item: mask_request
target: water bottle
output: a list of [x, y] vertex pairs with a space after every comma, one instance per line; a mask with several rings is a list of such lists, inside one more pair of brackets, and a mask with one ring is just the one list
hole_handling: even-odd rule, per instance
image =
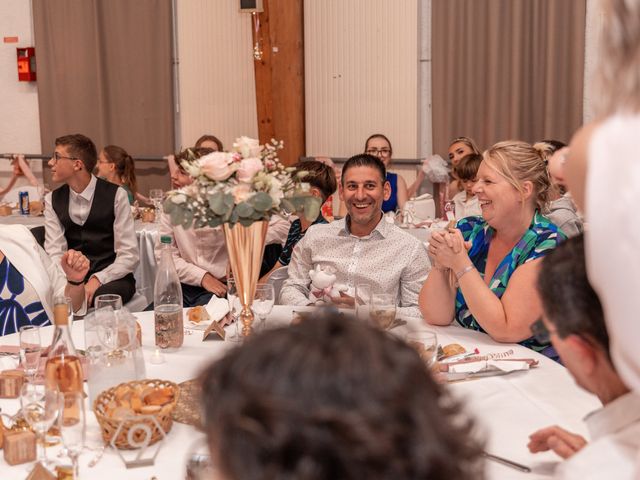
[[182, 346], [184, 340], [182, 298], [181, 284], [172, 257], [172, 237], [163, 235], [160, 240], [161, 244], [161, 256], [157, 270], [154, 288], [154, 304], [155, 338], [156, 346], [163, 349], [176, 349]]

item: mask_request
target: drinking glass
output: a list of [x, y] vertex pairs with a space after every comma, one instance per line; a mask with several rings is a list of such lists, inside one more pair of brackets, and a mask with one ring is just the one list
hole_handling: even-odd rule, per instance
[[58, 424], [63, 444], [66, 450], [66, 453], [72, 462], [74, 475], [74, 479], [78, 477], [79, 473], [78, 466], [78, 458], [85, 445], [86, 427], [86, 417], [84, 400], [81, 393], [65, 393], [63, 404], [60, 407], [58, 415]]
[[47, 389], [43, 384], [25, 383], [21, 389], [20, 396], [21, 411], [25, 419], [37, 435], [38, 443], [43, 448], [38, 448], [38, 456], [37, 461], [41, 463], [44, 467], [50, 468], [53, 464], [47, 459], [45, 434], [52, 427], [58, 416], [59, 410], [64, 406], [61, 394], [57, 390]]
[[40, 330], [38, 326], [30, 325], [20, 327], [19, 331], [20, 353], [20, 361], [24, 369], [26, 377], [29, 381], [33, 381], [37, 375], [41, 353], [42, 351], [40, 335]]
[[436, 362], [438, 345], [437, 336], [435, 332], [428, 330], [416, 330], [418, 331], [409, 332], [406, 336], [407, 343], [417, 351], [420, 357], [429, 368]]
[[156, 210], [155, 215], [155, 223], [159, 222], [159, 217], [162, 210], [162, 203], [164, 194], [162, 189], [150, 189], [149, 197]]
[[259, 321], [258, 328], [259, 330], [263, 330], [265, 326], [266, 317], [270, 314], [274, 305], [275, 297], [274, 289], [272, 284], [262, 284], [256, 286], [256, 291], [253, 302], [252, 309], [257, 316]]
[[395, 296], [391, 294], [381, 293], [371, 293], [371, 308], [370, 317], [376, 326], [384, 330], [388, 330], [393, 324], [395, 320], [396, 310], [396, 303]]
[[238, 297], [237, 290], [234, 279], [229, 277], [227, 280], [227, 297], [229, 304], [229, 311], [233, 322], [235, 322], [236, 328], [235, 336], [229, 337], [234, 341], [239, 342], [242, 340], [241, 329], [239, 325], [239, 315], [242, 309], [242, 306]]
[[208, 442], [206, 438], [199, 438], [188, 448], [186, 467], [186, 480], [210, 480], [217, 478], [216, 471], [212, 461]]
[[114, 294], [103, 294], [96, 297], [94, 304], [96, 310], [106, 307], [111, 307], [114, 312], [122, 309], [122, 299], [120, 295]]
[[370, 313], [371, 297], [372, 288], [370, 284], [366, 283], [358, 283], [355, 288], [355, 304], [356, 318], [360, 320], [368, 321]]

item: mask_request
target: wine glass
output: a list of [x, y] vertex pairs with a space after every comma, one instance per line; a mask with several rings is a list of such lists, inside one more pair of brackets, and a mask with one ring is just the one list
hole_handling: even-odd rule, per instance
[[256, 291], [252, 305], [252, 309], [259, 319], [258, 329], [262, 331], [265, 327], [266, 317], [271, 313], [275, 300], [275, 292], [272, 284], [262, 284], [256, 286]]
[[63, 398], [58, 390], [48, 389], [42, 384], [26, 383], [21, 387], [20, 398], [21, 410], [25, 419], [37, 435], [38, 443], [43, 448], [38, 448], [38, 456], [37, 461], [47, 468], [52, 467], [52, 462], [48, 460], [46, 450], [46, 443], [45, 436], [48, 430], [52, 427], [58, 416], [60, 408], [64, 406]]
[[356, 318], [360, 320], [368, 320], [370, 314], [371, 296], [372, 289], [370, 284], [366, 283], [360, 283], [356, 285], [355, 292], [355, 304]]
[[69, 392], [64, 395], [64, 401], [59, 410], [58, 417], [58, 425], [67, 456], [71, 459], [73, 467], [74, 478], [78, 478], [79, 471], [78, 466], [78, 458], [85, 445], [86, 427], [86, 417], [84, 399], [81, 393], [73, 392]]
[[435, 332], [428, 330], [416, 330], [418, 331], [409, 332], [406, 336], [407, 343], [417, 351], [420, 357], [429, 368], [436, 362], [438, 345], [437, 336]]
[[155, 221], [158, 222], [160, 214], [162, 211], [162, 203], [164, 194], [162, 189], [150, 189], [149, 197], [156, 210], [155, 215]]
[[122, 299], [120, 295], [114, 294], [103, 294], [96, 297], [94, 304], [96, 310], [106, 307], [111, 307], [114, 312], [122, 309]]
[[227, 278], [227, 299], [229, 303], [229, 311], [232, 319], [235, 323], [236, 327], [236, 331], [234, 336], [230, 337], [233, 340], [237, 342], [241, 341], [242, 338], [238, 319], [242, 308], [242, 306], [238, 297], [237, 289], [233, 278]]
[[371, 293], [371, 307], [370, 316], [375, 325], [384, 330], [389, 330], [395, 321], [396, 311], [396, 302], [394, 294], [380, 293]]
[[29, 381], [34, 381], [38, 371], [39, 363], [42, 350], [39, 327], [34, 325], [27, 325], [21, 327], [19, 330], [20, 354], [20, 361], [24, 369], [25, 374]]

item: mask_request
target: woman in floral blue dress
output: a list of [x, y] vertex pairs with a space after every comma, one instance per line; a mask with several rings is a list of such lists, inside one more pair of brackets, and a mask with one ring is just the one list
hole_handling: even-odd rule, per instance
[[526, 142], [508, 141], [498, 143], [486, 151], [478, 173], [478, 181], [474, 188], [482, 210], [482, 217], [468, 217], [458, 222], [457, 228], [444, 232], [437, 232], [432, 235], [429, 248], [433, 268], [421, 292], [420, 307], [426, 322], [436, 325], [448, 325], [454, 319], [462, 326], [488, 333], [494, 340], [512, 343], [516, 342], [552, 357], [556, 356], [548, 345], [539, 344], [532, 336], [530, 327], [541, 315], [541, 307], [535, 288], [538, 266], [541, 257], [565, 239], [564, 233], [540, 213], [548, 201], [550, 183], [542, 153]]
[[69, 250], [56, 262], [51, 259], [37, 243], [30, 231], [22, 225], [3, 225], [0, 229], [0, 336], [17, 332], [22, 326], [29, 325], [43, 326], [49, 324], [52, 318], [52, 301], [54, 296], [63, 295], [71, 298], [74, 312], [83, 313], [86, 309], [84, 279], [89, 269], [89, 261], [81, 252]]

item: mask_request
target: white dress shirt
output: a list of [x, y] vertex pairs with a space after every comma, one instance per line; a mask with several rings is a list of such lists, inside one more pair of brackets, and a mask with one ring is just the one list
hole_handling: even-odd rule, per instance
[[555, 472], [555, 478], [566, 480], [612, 479], [621, 480], [632, 480], [640, 446], [640, 395], [631, 392], [616, 399], [602, 408], [588, 415], [585, 419], [592, 441], [581, 450], [560, 465]]
[[[172, 226], [169, 215], [163, 214], [160, 219], [158, 240], [155, 250], [155, 255], [158, 263], [160, 259], [160, 237], [164, 235], [172, 235], [176, 248], [172, 250], [173, 260], [181, 282], [190, 285], [201, 286], [204, 275], [209, 273], [218, 279], [226, 278], [228, 262], [229, 261], [222, 227], [211, 228], [207, 227], [196, 229], [191, 228], [185, 229], [180, 226]], [[286, 239], [290, 225], [288, 221], [274, 214], [270, 221], [266, 236], [265, 244], [283, 244]]]
[[309, 305], [310, 271], [317, 265], [334, 267], [336, 274], [336, 283], [341, 283], [353, 288], [360, 283], [367, 283], [377, 292], [395, 294], [399, 305], [398, 313], [403, 315], [420, 316], [418, 305], [418, 296], [430, 268], [430, 263], [424, 245], [412, 235], [389, 223], [383, 217], [374, 230], [368, 236], [360, 237], [351, 234], [346, 223], [346, 219], [337, 220], [329, 224], [318, 224], [310, 226], [305, 235], [294, 248], [288, 271], [289, 278], [284, 282], [280, 299], [282, 304], [299, 305]]
[[[115, 198], [114, 205], [115, 220], [114, 225], [114, 249], [116, 257], [113, 263], [103, 270], [94, 274], [102, 285], [121, 278], [135, 271], [139, 261], [139, 254], [133, 219], [127, 193], [123, 188], [118, 188]], [[45, 197], [45, 249], [54, 261], [59, 262], [61, 257], [68, 249], [63, 227], [52, 206], [52, 193], [48, 193]], [[72, 221], [79, 225], [84, 225], [91, 209], [97, 181], [96, 177], [92, 175], [88, 185], [82, 192], [78, 193], [69, 188], [69, 215]]]
[[452, 198], [455, 206], [455, 218], [459, 220], [466, 217], [473, 216], [482, 216], [482, 213], [477, 196], [475, 194], [468, 200], [466, 190], [458, 193]]

